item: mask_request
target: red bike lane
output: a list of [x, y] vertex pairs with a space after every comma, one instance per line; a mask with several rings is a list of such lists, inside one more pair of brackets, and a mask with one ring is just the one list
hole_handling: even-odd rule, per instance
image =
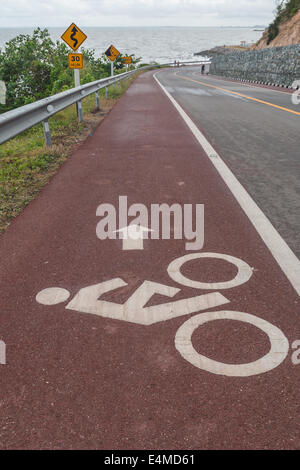
[[[299, 312], [299, 296], [277, 263], [269, 250], [189, 129], [149, 72], [138, 77], [93, 135], [72, 155], [53, 179], [12, 224], [0, 240], [1, 276], [0, 337], [6, 344], [6, 365], [0, 365], [0, 440], [2, 448], [67, 449], [295, 449], [300, 448], [299, 419], [299, 366], [293, 363], [293, 344], [300, 339]], [[195, 252], [186, 250], [186, 240], [143, 240], [143, 250], [123, 250], [123, 240], [100, 240], [95, 233], [100, 217], [95, 214], [100, 204], [106, 203], [118, 208], [120, 196], [128, 196], [128, 205], [143, 204], [150, 210], [151, 204], [203, 204], [205, 209], [204, 248]]]

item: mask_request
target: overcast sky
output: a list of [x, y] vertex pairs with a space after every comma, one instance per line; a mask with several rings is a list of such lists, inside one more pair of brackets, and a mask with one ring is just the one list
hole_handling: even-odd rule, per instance
[[0, 27], [51, 26], [67, 27], [73, 20], [79, 27], [88, 26], [218, 26], [247, 26], [269, 24], [274, 15], [275, 0], [6, 0], [0, 0]]

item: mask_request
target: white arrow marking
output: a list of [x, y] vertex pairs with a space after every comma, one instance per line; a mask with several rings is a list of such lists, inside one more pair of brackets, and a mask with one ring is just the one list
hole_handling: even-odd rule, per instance
[[116, 231], [114, 233], [121, 233], [123, 241], [122, 250], [144, 250], [144, 233], [147, 233], [153, 231], [145, 227], [138, 225], [133, 224]]
[[6, 345], [4, 341], [0, 341], [0, 364], [2, 365], [6, 365]]
[[231, 302], [219, 293], [213, 293], [149, 307], [144, 307], [155, 294], [163, 295], [171, 298], [181, 291], [179, 289], [148, 281], [144, 282], [123, 305], [111, 302], [99, 300], [102, 294], [118, 289], [127, 285], [122, 279], [118, 278], [92, 286], [81, 289], [71, 302], [67, 305], [66, 309], [73, 310], [83, 313], [92, 314], [113, 319], [120, 320], [142, 325], [150, 325], [182, 316], [205, 310], [229, 303]]

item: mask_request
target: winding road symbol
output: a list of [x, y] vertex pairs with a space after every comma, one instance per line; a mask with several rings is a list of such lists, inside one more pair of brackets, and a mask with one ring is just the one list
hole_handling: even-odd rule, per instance
[[78, 41], [75, 37], [77, 32], [78, 32], [78, 30], [75, 25], [72, 29], [72, 34], [70, 36], [70, 40], [71, 38], [74, 42], [73, 47], [75, 50], [77, 47]]

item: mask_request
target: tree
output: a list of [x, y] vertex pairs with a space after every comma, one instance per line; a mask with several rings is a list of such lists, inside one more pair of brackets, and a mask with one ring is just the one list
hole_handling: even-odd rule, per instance
[[28, 35], [20, 35], [10, 41], [6, 45], [5, 50], [0, 52], [0, 79], [6, 83], [7, 91], [7, 107], [8, 109], [26, 104], [46, 96], [51, 87], [51, 73], [56, 49], [55, 45], [51, 39], [47, 30], [38, 29], [34, 31], [32, 38]]
[[[50, 37], [48, 30], [37, 28], [32, 35], [20, 35], [8, 42], [2, 52], [0, 49], [0, 79], [6, 83], [7, 91], [7, 101], [5, 106], [0, 104], [0, 113], [32, 102], [68, 89], [74, 86], [74, 78], [73, 71], [68, 68], [68, 47], [60, 41], [54, 43]], [[87, 83], [110, 75], [110, 65], [107, 57], [95, 58], [95, 51], [83, 48], [84, 68], [81, 72], [81, 83]], [[124, 66], [120, 55], [115, 64], [117, 73], [124, 72]], [[135, 59], [136, 64], [140, 59]]]

